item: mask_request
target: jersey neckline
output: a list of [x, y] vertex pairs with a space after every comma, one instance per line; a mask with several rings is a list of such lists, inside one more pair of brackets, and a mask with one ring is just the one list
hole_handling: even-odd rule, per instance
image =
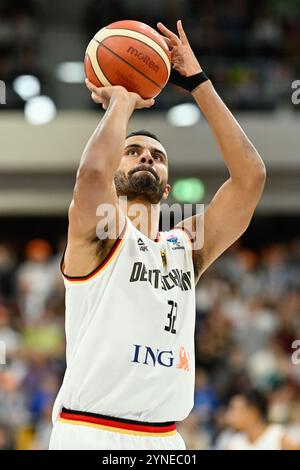
[[161, 233], [162, 232], [158, 231], [155, 239], [154, 240], [146, 236], [146, 235], [136, 228], [136, 227], [128, 216], [127, 214], [126, 217], [130, 223], [131, 223], [134, 228], [140, 235], [144, 237], [149, 241], [153, 243], [157, 243], [161, 241]]

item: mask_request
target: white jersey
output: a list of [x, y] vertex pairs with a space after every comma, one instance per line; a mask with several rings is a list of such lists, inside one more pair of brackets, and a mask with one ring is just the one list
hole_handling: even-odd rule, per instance
[[82, 278], [72, 278], [64, 275], [66, 294], [66, 313], [67, 367], [62, 385], [54, 406], [53, 421], [57, 420], [62, 407], [69, 409], [146, 422], [180, 421], [187, 417], [193, 406], [194, 386], [194, 367], [195, 287], [191, 243], [187, 232], [179, 228], [159, 233], [159, 241], [153, 241], [138, 231], [127, 216], [123, 233], [115, 243], [109, 255], [93, 273]]
[[282, 437], [286, 434], [283, 426], [278, 424], [269, 424], [261, 436], [254, 442], [250, 442], [246, 434], [242, 433], [237, 433], [230, 438], [228, 444], [228, 449], [231, 450], [281, 450]]

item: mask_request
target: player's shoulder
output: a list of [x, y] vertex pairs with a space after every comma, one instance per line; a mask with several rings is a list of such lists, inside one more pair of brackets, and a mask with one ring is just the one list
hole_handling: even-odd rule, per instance
[[285, 434], [285, 428], [282, 424], [276, 423], [270, 423], [267, 427], [265, 433], [268, 436], [280, 436]]

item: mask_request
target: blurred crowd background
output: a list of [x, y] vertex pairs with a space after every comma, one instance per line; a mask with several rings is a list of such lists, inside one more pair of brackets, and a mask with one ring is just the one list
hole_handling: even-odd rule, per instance
[[[285, 243], [262, 244], [259, 248], [251, 248], [241, 242], [237, 243], [208, 270], [197, 287], [196, 372], [195, 407], [188, 419], [179, 428], [190, 449], [208, 449], [224, 445], [221, 438], [229, 432], [226, 420], [226, 412], [230, 396], [254, 387], [268, 395], [269, 417], [272, 422], [285, 424], [300, 444], [300, 365], [292, 362], [292, 342], [300, 337], [300, 237]], [[7, 365], [0, 367], [0, 449], [46, 449], [51, 431], [51, 414], [52, 406], [65, 370], [64, 305], [64, 288], [59, 269], [63, 241], [60, 237], [56, 248], [45, 239], [34, 239], [26, 242], [19, 255], [13, 244], [8, 242], [0, 244], [0, 340], [5, 342], [7, 349]]]
[[[69, 0], [63, 2], [42, 0], [0, 0], [0, 76], [9, 86], [10, 104], [11, 108], [21, 108], [25, 104], [14, 91], [11, 85], [16, 77], [23, 74], [31, 74], [38, 77], [41, 81], [43, 93], [53, 98], [58, 108], [79, 107], [87, 102], [71, 99], [72, 93], [63, 94], [56, 66], [65, 61], [82, 61], [85, 49], [90, 39], [102, 27], [111, 22], [123, 19], [138, 19], [156, 28], [156, 21], [162, 21], [170, 28], [175, 28], [177, 18], [181, 18], [194, 49], [205, 69], [231, 107], [238, 109], [274, 110], [279, 106], [290, 107], [289, 92], [290, 84], [300, 71], [300, 9], [299, 0], [229, 0], [225, 2], [221, 0], [153, 0], [149, 2], [140, 0], [79, 0], [75, 3]], [[180, 96], [169, 89], [158, 98], [156, 108], [165, 108], [180, 101]]]
[[[58, 110], [80, 110], [93, 112], [93, 104], [82, 84], [83, 78], [80, 74], [77, 81], [69, 81], [78, 71], [75, 65], [67, 81], [68, 69], [60, 67], [67, 61], [81, 64], [86, 46], [92, 36], [104, 25], [120, 19], [137, 19], [154, 26], [158, 20], [173, 29], [177, 19], [181, 18], [194, 49], [219, 92], [231, 109], [242, 111], [267, 111], [273, 116], [286, 110], [296, 116], [300, 108], [291, 103], [291, 82], [300, 77], [300, 0], [150, 0], [63, 0], [0, 0], [0, 79], [7, 84], [7, 105], [0, 108], [4, 121], [12, 110], [23, 111], [26, 101], [16, 90], [15, 79], [21, 75], [32, 75], [38, 78], [41, 88], [40, 93], [51, 98]], [[283, 172], [279, 166], [274, 169], [269, 199], [264, 196], [264, 213], [259, 212], [246, 235], [215, 263], [203, 277], [197, 288], [196, 360], [197, 366], [194, 411], [179, 428], [189, 449], [222, 448], [231, 432], [226, 418], [230, 396], [254, 386], [267, 395], [270, 421], [284, 424], [296, 441], [300, 443], [300, 365], [292, 363], [293, 341], [300, 338], [300, 230], [299, 208], [295, 202], [292, 210], [287, 198], [298, 191], [299, 163], [296, 152], [292, 166], [287, 141], [286, 150], [279, 163], [287, 163]], [[23, 168], [5, 153], [0, 155], [7, 168], [1, 176], [0, 191], [6, 187], [9, 204], [0, 196], [0, 340], [6, 344], [7, 363], [0, 366], [0, 449], [47, 449], [51, 429], [51, 409], [65, 370], [64, 289], [58, 265], [65, 244], [67, 207], [64, 201], [59, 207], [54, 197], [64, 187], [70, 200], [75, 170], [63, 176], [57, 168], [35, 170], [33, 165], [23, 173]], [[158, 98], [154, 114], [171, 106], [189, 100], [187, 95], [167, 87]], [[224, 175], [210, 169], [203, 173], [198, 159], [200, 177], [216, 191]], [[172, 176], [197, 175], [196, 169], [187, 166], [176, 170]], [[26, 144], [29, 149], [31, 135], [42, 136], [41, 131], [28, 128]], [[62, 121], [57, 140], [69, 127]], [[282, 217], [276, 225], [270, 215], [279, 213]], [[45, 138], [44, 142], [47, 149], [56, 143]], [[49, 193], [42, 195], [52, 176]], [[49, 210], [57, 219], [48, 218], [44, 211]], [[74, 169], [78, 163], [79, 149], [74, 157]], [[33, 195], [26, 207], [24, 195]], [[279, 196], [268, 213], [275, 193]], [[31, 194], [34, 178], [37, 192]], [[8, 137], [14, 142], [19, 138], [14, 134]], [[15, 183], [13, 196], [9, 184]], [[79, 126], [70, 131], [76, 136]], [[20, 199], [12, 198], [19, 191]], [[282, 132], [289, 128], [284, 122]]]

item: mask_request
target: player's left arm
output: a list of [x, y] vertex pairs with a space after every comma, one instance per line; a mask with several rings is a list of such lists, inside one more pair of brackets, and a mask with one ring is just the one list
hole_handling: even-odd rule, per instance
[[[206, 81], [192, 91], [192, 95], [208, 123], [220, 148], [221, 154], [229, 172], [229, 177], [217, 192], [204, 214], [185, 219], [180, 225], [192, 232], [195, 238], [194, 259], [196, 282], [212, 262], [216, 259], [243, 234], [250, 222], [263, 190], [266, 176], [265, 166], [259, 154], [234, 117], [217, 93], [210, 81]], [[159, 23], [158, 27], [167, 39], [171, 54], [174, 69], [184, 77], [194, 76], [203, 71], [190, 46], [180, 21], [177, 24], [178, 36]]]

